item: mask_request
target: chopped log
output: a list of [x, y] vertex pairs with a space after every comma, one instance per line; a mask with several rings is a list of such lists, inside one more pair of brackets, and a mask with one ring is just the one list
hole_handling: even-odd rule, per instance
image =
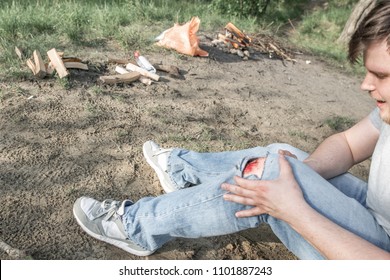
[[43, 60], [41, 55], [39, 51], [35, 50], [33, 53], [33, 56], [35, 64], [35, 76], [39, 77], [40, 78], [44, 78], [46, 75], [46, 68]]
[[47, 52], [47, 54], [53, 66], [57, 72], [60, 78], [63, 78], [69, 75], [69, 73], [66, 68], [59, 54], [56, 50], [55, 47]]
[[119, 74], [123, 74], [130, 73], [129, 71], [124, 68], [120, 66], [116, 66], [115, 71], [116, 72]]
[[34, 63], [30, 57], [29, 59], [27, 59], [26, 63], [27, 65], [33, 73], [35, 76], [36, 74], [36, 68]]
[[74, 57], [64, 57], [66, 58], [62, 58], [62, 60], [64, 63], [69, 62], [80, 62], [81, 64], [82, 60], [81, 59]]
[[152, 84], [152, 80], [146, 77], [142, 76], [140, 76], [140, 82], [146, 85], [150, 85]]
[[144, 76], [156, 81], [158, 81], [160, 77], [159, 76], [159, 75], [149, 72], [146, 70], [131, 63], [129, 63], [126, 65], [126, 69], [128, 70], [137, 72]]
[[[146, 77], [142, 76], [140, 76], [139, 81], [144, 84], [146, 85], [150, 85], [152, 84], [152, 80]], [[132, 73], [130, 72], [124, 68], [120, 66], [117, 66], [115, 69], [116, 72], [120, 74], [121, 74]]]
[[131, 72], [131, 73], [120, 74], [116, 75], [106, 76], [101, 76], [100, 79], [103, 83], [110, 84], [126, 83], [130, 83], [139, 79], [140, 77], [140, 73], [135, 72]]
[[89, 70], [88, 65], [83, 63], [77, 62], [64, 62], [64, 64], [67, 69], [72, 68], [74, 69]]
[[225, 29], [232, 33], [236, 39], [242, 43], [247, 46], [248, 45], [252, 42], [251, 38], [246, 35], [233, 24], [229, 22], [225, 27]]
[[21, 50], [17, 47], [15, 45], [15, 52], [19, 58], [19, 59], [23, 60], [23, 54]]

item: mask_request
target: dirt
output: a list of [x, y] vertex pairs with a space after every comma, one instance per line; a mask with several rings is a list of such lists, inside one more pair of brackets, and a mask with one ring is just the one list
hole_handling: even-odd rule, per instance
[[[151, 138], [165, 147], [183, 147], [200, 151], [234, 150], [278, 142], [284, 142], [310, 152], [325, 138], [335, 132], [325, 121], [335, 117], [341, 117], [356, 121], [368, 114], [374, 106], [369, 96], [359, 90], [359, 78], [348, 74], [341, 68], [329, 66], [315, 56], [293, 53], [296, 63], [271, 58], [267, 54], [253, 53], [248, 61], [213, 47], [205, 36], [201, 46], [211, 54], [208, 58], [190, 57], [157, 48], [153, 52], [143, 53], [153, 64], [175, 65], [181, 70], [182, 78], [174, 78], [163, 72], [158, 72], [162, 79], [148, 86], [138, 82], [128, 85], [107, 86], [97, 82], [99, 75], [114, 74], [115, 64], [107, 64], [108, 56], [131, 57], [113, 45], [98, 50], [83, 48], [77, 55], [89, 64], [90, 71], [72, 70], [68, 81], [51, 77], [40, 79], [29, 77], [0, 82], [0, 198], [1, 226], [0, 239], [13, 247], [24, 251], [34, 259], [141, 259], [112, 246], [94, 239], [83, 232], [72, 216], [72, 205], [78, 197], [86, 195], [101, 200], [108, 198], [136, 200], [145, 196], [157, 196], [163, 193], [157, 178], [142, 156], [142, 144]], [[248, 230], [227, 236], [196, 239], [178, 239], [169, 243], [148, 258], [153, 259], [295, 259], [265, 224], [257, 229]], [[369, 162], [366, 161], [350, 171], [361, 178], [367, 179]], [[11, 258], [4, 252], [0, 252], [1, 259]]]

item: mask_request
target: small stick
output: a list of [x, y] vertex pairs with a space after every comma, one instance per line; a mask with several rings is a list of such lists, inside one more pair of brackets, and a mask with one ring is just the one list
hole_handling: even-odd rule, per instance
[[6, 243], [0, 240], [0, 249], [6, 253], [13, 259], [27, 259], [32, 258], [25, 253], [25, 252], [18, 249], [12, 247]]

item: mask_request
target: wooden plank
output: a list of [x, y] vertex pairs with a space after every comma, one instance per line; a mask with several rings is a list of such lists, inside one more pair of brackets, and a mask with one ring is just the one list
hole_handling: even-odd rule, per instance
[[57, 52], [55, 48], [53, 48], [47, 52], [47, 54], [53, 66], [57, 72], [60, 78], [63, 78], [69, 75], [69, 73], [66, 68], [60, 56]]
[[123, 74], [130, 73], [129, 71], [124, 68], [120, 66], [116, 66], [115, 71], [116, 72], [119, 74]]
[[82, 60], [76, 57], [66, 57], [64, 58], [63, 56], [62, 60], [64, 63], [69, 62], [80, 62], [81, 64]]
[[28, 58], [30, 59], [27, 59], [26, 63], [27, 65], [33, 73], [35, 76], [36, 74], [36, 68], [34, 62], [33, 63], [32, 59]]
[[[142, 76], [140, 76], [139, 81], [144, 84], [146, 85], [150, 85], [152, 84], [152, 80], [146, 77]], [[120, 66], [116, 66], [115, 71], [120, 74], [130, 73], [132, 72], [130, 72], [124, 68]]]
[[101, 76], [99, 79], [104, 83], [109, 84], [126, 83], [130, 83], [139, 79], [140, 78], [140, 74], [136, 72], [133, 72], [129, 73], [115, 75], [107, 76]]
[[129, 63], [126, 65], [126, 69], [128, 70], [137, 72], [144, 76], [156, 81], [158, 81], [160, 77], [159, 76], [159, 75], [149, 72], [146, 70], [131, 63]]
[[74, 69], [89, 70], [88, 65], [83, 63], [77, 62], [64, 62], [64, 64], [67, 69], [72, 68]]
[[34, 60], [35, 64], [35, 76], [42, 78], [46, 76], [46, 68], [44, 62], [40, 53], [38, 50], [34, 50], [33, 55]]

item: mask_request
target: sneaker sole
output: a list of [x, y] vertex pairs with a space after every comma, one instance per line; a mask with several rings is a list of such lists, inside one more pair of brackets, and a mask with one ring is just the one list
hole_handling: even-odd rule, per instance
[[[142, 257], [148, 256], [154, 253], [154, 251], [138, 250], [135, 249], [130, 247], [130, 245], [136, 246], [138, 246], [134, 244], [130, 244], [122, 240], [103, 236], [92, 231], [88, 228], [86, 227], [82, 221], [79, 216], [80, 214], [84, 216], [86, 220], [87, 218], [85, 215], [82, 210], [77, 210], [75, 206], [73, 208], [73, 214], [77, 222], [84, 231], [89, 235], [101, 241], [108, 243], [117, 247], [129, 253]], [[80, 201], [79, 200], [79, 198], [75, 203], [75, 205]], [[77, 207], [78, 208], [82, 209], [80, 208], [82, 207]]]
[[149, 156], [149, 154], [153, 154], [151, 146], [149, 142], [145, 142], [143, 146], [143, 153], [146, 160], [149, 165], [153, 168], [157, 175], [161, 185], [165, 192], [168, 193], [172, 192], [176, 190], [172, 185], [166, 182], [166, 172], [165, 172], [152, 160], [152, 156]]

